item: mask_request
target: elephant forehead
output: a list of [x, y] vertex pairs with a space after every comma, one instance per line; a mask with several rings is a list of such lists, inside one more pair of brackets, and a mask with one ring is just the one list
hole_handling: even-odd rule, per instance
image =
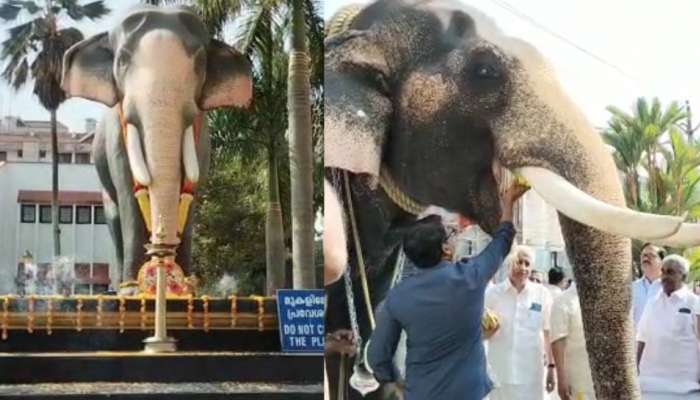
[[169, 30], [182, 41], [185, 50], [190, 56], [208, 43], [210, 38], [205, 26], [197, 16], [188, 10], [182, 8], [166, 9], [157, 9], [148, 8], [144, 9], [137, 9], [127, 14], [120, 24], [116, 26], [109, 36], [114, 48], [121, 48], [133, 52], [140, 44], [142, 37], [154, 30]]
[[447, 107], [455, 100], [457, 93], [457, 87], [454, 81], [439, 73], [420, 72], [409, 73], [402, 87], [400, 97], [401, 113], [416, 122], [423, 123], [431, 122], [432, 120], [439, 111]]

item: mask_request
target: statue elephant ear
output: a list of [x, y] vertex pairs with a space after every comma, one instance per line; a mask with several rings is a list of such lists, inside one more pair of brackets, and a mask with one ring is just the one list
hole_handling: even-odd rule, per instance
[[251, 64], [245, 56], [229, 46], [217, 40], [212, 39], [207, 49], [207, 62], [206, 77], [198, 104], [201, 110], [209, 110], [220, 107], [248, 107], [252, 98], [252, 85]]
[[325, 75], [324, 156], [325, 166], [347, 170], [356, 173], [363, 173], [378, 177], [381, 165], [382, 151], [389, 129], [389, 123], [392, 113], [392, 103], [389, 92], [389, 78], [391, 74], [381, 43], [371, 31], [349, 30], [327, 38], [325, 46]]
[[119, 96], [113, 73], [114, 54], [109, 41], [108, 32], [103, 32], [75, 44], [64, 55], [61, 88], [71, 97], [80, 97], [100, 102], [110, 107], [115, 105], [119, 100]]

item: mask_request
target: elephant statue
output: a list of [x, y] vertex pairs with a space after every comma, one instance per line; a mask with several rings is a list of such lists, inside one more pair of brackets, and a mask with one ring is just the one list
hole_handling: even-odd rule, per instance
[[186, 273], [190, 269], [193, 202], [197, 186], [202, 184], [209, 166], [210, 141], [206, 126], [205, 111], [220, 107], [247, 107], [252, 97], [251, 65], [246, 57], [222, 42], [211, 39], [206, 27], [194, 12], [186, 8], [142, 7], [129, 12], [113, 30], [101, 33], [75, 44], [64, 55], [62, 87], [67, 94], [100, 102], [109, 107], [98, 125], [93, 145], [95, 164], [103, 190], [105, 216], [114, 244], [117, 264], [124, 282], [133, 280], [141, 267], [148, 259], [144, 245], [156, 243], [178, 249], [175, 261]]
[[[402, 228], [430, 204], [461, 214], [490, 234], [496, 228], [501, 214], [499, 198], [500, 171], [504, 169], [525, 178], [544, 200], [557, 209], [569, 260], [574, 268], [597, 399], [639, 399], [630, 315], [631, 258], [629, 238], [676, 245], [697, 245], [700, 241], [698, 224], [683, 223], [683, 217], [651, 215], [626, 209], [620, 181], [613, 159], [597, 132], [561, 88], [550, 66], [534, 47], [518, 39], [505, 36], [487, 16], [456, 1], [430, 0], [378, 0], [364, 7], [352, 7], [339, 11], [331, 20], [325, 46], [325, 158], [327, 194], [330, 190], [344, 216], [332, 218], [339, 226], [325, 226], [333, 239], [323, 244], [331, 279], [338, 279], [343, 262], [348, 263], [362, 344], [371, 336], [369, 309], [376, 309], [390, 287], [400, 247]], [[351, 328], [344, 278], [328, 284], [327, 332]], [[326, 357], [332, 394], [338, 393], [339, 370], [346, 378], [351, 371], [339, 367], [340, 355]], [[360, 261], [366, 266], [369, 297], [362, 291]], [[366, 398], [383, 398], [379, 389]], [[352, 391], [350, 398], [359, 398], [359, 393]]]

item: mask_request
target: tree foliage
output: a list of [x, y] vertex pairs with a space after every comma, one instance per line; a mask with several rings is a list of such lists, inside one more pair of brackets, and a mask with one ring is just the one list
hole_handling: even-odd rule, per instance
[[[700, 194], [698, 190], [700, 179], [700, 142], [681, 132], [680, 123], [686, 119], [687, 113], [675, 101], [664, 108], [658, 99], [654, 98], [650, 104], [645, 98], [638, 98], [631, 114], [615, 107], [608, 107], [608, 111], [612, 114], [603, 136], [604, 140], [615, 149], [614, 158], [618, 169], [622, 176], [623, 186], [628, 207], [641, 211], [658, 214], [677, 215], [688, 214], [690, 220], [697, 220], [700, 216]], [[672, 249], [676, 252], [683, 252], [692, 260], [695, 271], [700, 271], [700, 255], [696, 250], [682, 249]], [[637, 242], [633, 243], [633, 254], [638, 255], [642, 243]]]

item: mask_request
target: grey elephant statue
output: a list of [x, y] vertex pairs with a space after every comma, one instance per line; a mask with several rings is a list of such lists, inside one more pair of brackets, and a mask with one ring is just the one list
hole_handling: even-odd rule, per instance
[[67, 94], [96, 101], [109, 106], [98, 126], [93, 145], [95, 164], [103, 190], [105, 215], [114, 243], [117, 263], [124, 282], [133, 280], [141, 267], [149, 261], [144, 245], [156, 243], [177, 249], [175, 261], [186, 273], [190, 270], [193, 202], [197, 186], [202, 184], [209, 166], [210, 139], [206, 128], [205, 111], [220, 107], [245, 107], [250, 103], [252, 94], [251, 67], [246, 57], [227, 45], [211, 38], [205, 26], [194, 12], [186, 8], [161, 9], [154, 7], [134, 9], [111, 31], [98, 34], [71, 47], [64, 56], [62, 87]]
[[[325, 60], [325, 155], [327, 200], [337, 202], [326, 206], [332, 213], [325, 249], [328, 283], [327, 332], [351, 328], [351, 320], [357, 320], [362, 343], [366, 343], [373, 329], [370, 315], [389, 290], [400, 248], [401, 228], [430, 204], [461, 214], [478, 224], [487, 233], [493, 232], [500, 218], [499, 171], [505, 169], [524, 177], [549, 204], [557, 209], [569, 259], [572, 264], [580, 296], [586, 338], [597, 398], [606, 400], [639, 399], [630, 315], [631, 275], [630, 238], [675, 245], [698, 245], [700, 234], [697, 224], [683, 223], [683, 217], [650, 215], [627, 209], [615, 164], [600, 136], [562, 90], [546, 60], [529, 44], [505, 35], [484, 15], [455, 1], [405, 0], [380, 0], [365, 6], [342, 9], [329, 23]], [[352, 370], [342, 356], [328, 356], [327, 365], [333, 399], [338, 394], [338, 384], [345, 385]], [[350, 318], [344, 273], [347, 262], [357, 318]], [[369, 297], [363, 292], [361, 264], [365, 264]], [[384, 398], [380, 389], [365, 398]], [[355, 390], [349, 398], [360, 398]]]

